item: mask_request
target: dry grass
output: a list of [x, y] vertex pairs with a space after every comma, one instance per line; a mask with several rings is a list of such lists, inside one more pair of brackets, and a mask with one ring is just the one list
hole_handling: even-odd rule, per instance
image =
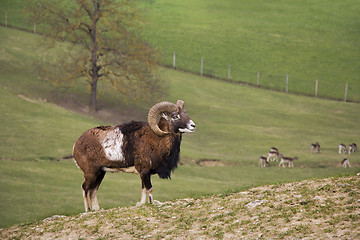
[[269, 239], [277, 238], [282, 239], [360, 239], [360, 176], [359, 176], [339, 177], [303, 181], [292, 183], [263, 186], [249, 189], [243, 192], [219, 195], [195, 199], [190, 198], [139, 207], [118, 208], [114, 209], [82, 214], [75, 216], [55, 216], [32, 224], [14, 226], [8, 229], [1, 229], [0, 238], [5, 239], [143, 239]]

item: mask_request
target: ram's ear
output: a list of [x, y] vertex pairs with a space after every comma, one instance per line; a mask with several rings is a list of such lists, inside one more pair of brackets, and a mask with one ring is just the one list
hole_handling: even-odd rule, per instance
[[178, 100], [176, 104], [176, 105], [180, 107], [180, 109], [183, 109], [184, 107], [184, 101], [180, 100]]

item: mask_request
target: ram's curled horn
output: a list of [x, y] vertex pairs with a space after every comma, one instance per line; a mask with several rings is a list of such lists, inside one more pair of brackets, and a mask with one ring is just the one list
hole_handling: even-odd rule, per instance
[[[151, 128], [157, 135], [162, 136], [163, 136], [170, 133], [168, 132], [163, 131], [159, 128], [158, 123], [158, 119], [161, 113], [165, 113], [163, 112], [170, 113], [175, 111], [178, 109], [179, 105], [176, 105], [172, 103], [164, 101], [156, 104], [151, 108], [148, 114], [148, 122]], [[178, 102], [181, 101], [180, 99]]]

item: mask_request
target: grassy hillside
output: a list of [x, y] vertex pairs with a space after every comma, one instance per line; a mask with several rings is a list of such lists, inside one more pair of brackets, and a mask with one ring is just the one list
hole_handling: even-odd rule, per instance
[[94, 238], [101, 239], [239, 239], [360, 239], [359, 216], [360, 204], [358, 200], [360, 196], [360, 178], [356, 176], [348, 177], [321, 179], [285, 184], [279, 184], [248, 189], [239, 193], [223, 194], [199, 198], [188, 198], [175, 201], [167, 201], [160, 205], [147, 205], [140, 207], [118, 208], [91, 213], [76, 215], [71, 217], [56, 215], [35, 223], [15, 226], [0, 232], [0, 239], [90, 239]]
[[[360, 9], [360, 2], [356, 0], [333, 1], [321, 0], [268, 1], [198, 0], [189, 1], [177, 0], [169, 1], [161, 0], [147, 1], [139, 1], [139, 5], [143, 8], [148, 21], [144, 34], [148, 41], [163, 54], [162, 64], [172, 66], [174, 52], [176, 52], [176, 67], [199, 74], [200, 70], [200, 59], [204, 56], [204, 74], [227, 79], [228, 75], [228, 65], [231, 65], [231, 80], [257, 84], [257, 73], [260, 72], [260, 86], [285, 91], [286, 74], [290, 75], [288, 91], [310, 95], [314, 95], [315, 87], [315, 80], [319, 81], [318, 96], [340, 99], [344, 99], [345, 83], [349, 83], [348, 100], [360, 102], [360, 64], [358, 60], [360, 49], [358, 42], [360, 35], [358, 28], [360, 21], [359, 13]], [[17, 0], [3, 0], [0, 9], [0, 16], [4, 16], [7, 9], [9, 25], [33, 30], [32, 24], [27, 24], [23, 10], [23, 1]], [[41, 31], [40, 25], [37, 31]]]
[[[160, 69], [159, 74], [167, 80], [170, 88], [169, 101], [185, 100], [185, 107], [197, 126], [197, 131], [193, 134], [184, 135], [181, 152], [183, 164], [173, 173], [171, 181], [162, 180], [154, 175], [153, 182], [155, 199], [162, 201], [243, 189], [255, 185], [294, 181], [309, 178], [353, 174], [359, 171], [360, 161], [359, 153], [348, 156], [353, 167], [349, 169], [342, 169], [339, 163], [345, 156], [337, 154], [337, 145], [342, 142], [346, 144], [354, 142], [359, 143], [360, 130], [357, 121], [360, 116], [360, 104], [338, 102], [291, 95], [238, 85], [234, 85], [167, 69]], [[45, 53], [37, 47], [42, 38], [24, 32], [0, 28], [1, 39], [0, 44], [1, 57], [0, 80], [0, 121], [3, 127], [0, 133], [0, 174], [3, 176], [0, 181], [0, 227], [9, 226], [13, 224], [41, 219], [56, 214], [72, 215], [84, 211], [80, 186], [83, 180], [81, 172], [72, 161], [53, 161], [58, 157], [71, 153], [73, 143], [82, 132], [102, 122], [65, 110], [43, 99], [55, 94], [68, 96], [69, 91], [76, 96], [81, 95], [83, 90], [77, 88], [69, 90], [50, 85], [39, 80], [30, 66]], [[107, 174], [99, 192], [99, 201], [102, 208], [134, 205], [140, 198], [140, 181], [138, 176], [130, 174]], [[284, 169], [277, 167], [278, 162], [272, 163], [270, 168], [263, 169], [258, 167], [258, 156], [265, 155], [271, 146], [277, 146], [285, 156], [299, 156], [294, 169]], [[218, 159], [217, 166], [205, 167], [197, 165], [196, 161], [201, 159]], [[322, 149], [321, 154], [311, 154], [309, 146], [314, 141], [320, 141]]]
[[22, 95], [14, 95], [8, 92], [5, 88], [0, 87], [1, 121], [3, 128], [1, 135], [2, 144], [0, 146], [1, 157], [6, 159], [9, 158], [16, 160], [24, 160], [55, 159], [70, 153], [72, 148], [72, 144], [83, 131], [84, 128], [100, 124], [99, 121], [93, 120], [70, 112], [55, 105], [44, 102], [42, 100], [30, 99]]

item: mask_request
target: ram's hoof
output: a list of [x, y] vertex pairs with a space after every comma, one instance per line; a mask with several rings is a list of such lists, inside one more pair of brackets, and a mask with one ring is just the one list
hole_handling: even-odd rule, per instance
[[164, 204], [163, 203], [159, 201], [155, 200], [154, 199], [153, 204], [160, 205]]

